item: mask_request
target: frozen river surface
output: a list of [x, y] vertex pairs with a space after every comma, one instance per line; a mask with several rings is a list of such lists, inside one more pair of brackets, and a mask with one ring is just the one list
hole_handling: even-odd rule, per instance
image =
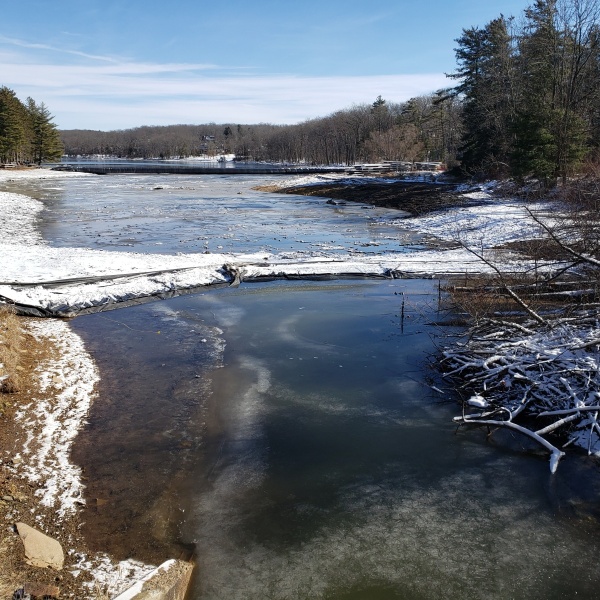
[[397, 226], [405, 214], [398, 211], [351, 203], [340, 205], [327, 204], [323, 198], [266, 193], [252, 189], [256, 185], [268, 183], [264, 177], [236, 175], [232, 176], [128, 175], [51, 180], [14, 184], [13, 189], [42, 200], [45, 208], [40, 216], [43, 235], [53, 246], [82, 247], [96, 249], [175, 254], [207, 251], [217, 253], [300, 253], [308, 255], [339, 253], [371, 254], [375, 253], [402, 252], [423, 247], [422, 242], [431, 236], [423, 236]]
[[[261, 192], [255, 187], [273, 182], [259, 176], [231, 176], [123, 175], [44, 179], [32, 182], [2, 180], [0, 188], [0, 251], [5, 259], [0, 265], [0, 295], [37, 314], [66, 316], [127, 300], [169, 295], [207, 285], [232, 282], [234, 270], [248, 280], [260, 278], [313, 277], [345, 275], [376, 276], [430, 276], [490, 272], [492, 268], [467, 249], [469, 245], [483, 250], [534, 233], [522, 203], [491, 199], [487, 192], [465, 193], [465, 199], [475, 201], [463, 207], [407, 220], [401, 212], [354, 203], [330, 204], [326, 199]], [[505, 267], [518, 272], [532, 267], [506, 250], [500, 259]]]

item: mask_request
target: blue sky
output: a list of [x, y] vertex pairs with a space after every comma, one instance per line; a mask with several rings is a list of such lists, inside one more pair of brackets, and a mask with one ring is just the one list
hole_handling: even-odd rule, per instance
[[398, 103], [452, 84], [443, 75], [455, 69], [454, 48], [463, 28], [487, 23], [500, 14], [520, 16], [530, 1], [442, 0], [372, 2], [368, 0], [239, 1], [173, 0], [29, 0], [21, 2], [0, 0], [0, 84], [10, 87], [23, 101], [28, 95], [49, 107], [60, 129], [80, 128], [105, 130], [180, 123], [292, 123], [327, 114], [352, 105], [373, 101], [378, 95]]

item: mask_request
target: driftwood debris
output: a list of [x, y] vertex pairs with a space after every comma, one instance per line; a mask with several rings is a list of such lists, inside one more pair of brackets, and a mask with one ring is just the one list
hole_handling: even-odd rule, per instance
[[463, 414], [455, 418], [457, 424], [507, 428], [527, 436], [550, 452], [550, 468], [553, 473], [564, 453], [557, 445], [556, 439], [564, 446], [574, 443], [585, 448], [590, 454], [600, 452], [600, 425], [597, 418], [600, 413], [600, 324], [582, 326], [576, 323], [554, 323], [552, 328], [542, 327], [535, 321], [519, 324], [490, 320], [477, 324], [468, 334], [465, 341], [443, 351], [443, 364], [446, 378], [451, 379], [464, 397]]
[[527, 208], [527, 214], [540, 233], [536, 239], [521, 241], [510, 249], [525, 253], [533, 268], [517, 276], [502, 266], [501, 257], [491, 248], [466, 248], [492, 269], [494, 276], [475, 287], [457, 289], [464, 299], [462, 304], [473, 319], [473, 325], [461, 342], [443, 350], [442, 371], [463, 397], [463, 411], [454, 421], [461, 426], [484, 426], [492, 434], [495, 429], [504, 428], [528, 437], [550, 453], [550, 469], [553, 474], [564, 454], [563, 449], [571, 444], [581, 447], [589, 454], [600, 456], [600, 259], [600, 220], [597, 215], [600, 204], [600, 178], [584, 179], [563, 191], [562, 201], [549, 210]]

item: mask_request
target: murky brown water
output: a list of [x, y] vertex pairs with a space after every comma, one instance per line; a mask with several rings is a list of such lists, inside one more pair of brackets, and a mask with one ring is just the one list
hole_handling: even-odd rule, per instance
[[[89, 510], [86, 521], [98, 544], [120, 556], [155, 558], [193, 548], [199, 565], [192, 599], [301, 598], [355, 599], [428, 598], [551, 598], [592, 597], [600, 580], [595, 564], [598, 548], [597, 502], [600, 478], [592, 463], [575, 459], [565, 461], [554, 478], [549, 473], [546, 456], [523, 450], [521, 439], [498, 439], [497, 445], [487, 443], [483, 434], [462, 432], [456, 436], [450, 419], [457, 407], [442, 403], [427, 385], [433, 374], [426, 365], [441, 330], [428, 324], [438, 317], [432, 282], [265, 284], [216, 291], [108, 313], [83, 317], [73, 322], [99, 360], [105, 385], [76, 451], [90, 478], [90, 494], [110, 501]], [[399, 321], [402, 293], [408, 300], [403, 332]]]

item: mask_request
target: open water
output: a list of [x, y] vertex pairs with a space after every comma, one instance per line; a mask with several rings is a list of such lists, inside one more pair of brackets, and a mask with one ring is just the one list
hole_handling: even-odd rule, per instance
[[[451, 417], [460, 410], [431, 365], [437, 346], [457, 332], [445, 325], [434, 281], [279, 282], [220, 289], [73, 319], [72, 323], [99, 365], [102, 381], [86, 427], [77, 440], [73, 459], [85, 469], [87, 487], [86, 532], [91, 544], [116, 556], [155, 560], [193, 551], [198, 564], [191, 599], [294, 599], [363, 600], [465, 598], [600, 598], [598, 503], [600, 484], [598, 468], [586, 458], [570, 454], [552, 477], [546, 456], [513, 436], [485, 438], [484, 432], [455, 431]], [[129, 176], [31, 184], [31, 192], [48, 206], [40, 225], [49, 243], [144, 251], [250, 250], [314, 253], [331, 244], [341, 252], [403, 251], [408, 243], [418, 247], [424, 240], [401, 234], [389, 223], [397, 214], [359, 206], [333, 207], [318, 199], [264, 194], [250, 189], [265, 180], [242, 176], [180, 177], [161, 178]]]

